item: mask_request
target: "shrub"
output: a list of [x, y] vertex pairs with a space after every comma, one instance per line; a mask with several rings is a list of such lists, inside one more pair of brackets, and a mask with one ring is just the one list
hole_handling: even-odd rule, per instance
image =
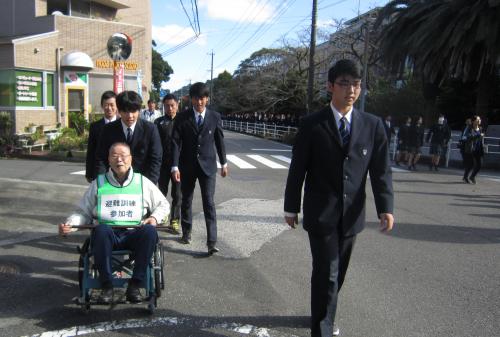
[[52, 151], [63, 151], [78, 150], [82, 150], [86, 149], [87, 137], [86, 132], [79, 136], [75, 129], [69, 128], [63, 128], [59, 137], [52, 141], [51, 146]]
[[69, 112], [69, 119], [70, 127], [74, 128], [76, 131], [79, 136], [83, 135], [86, 129], [87, 131], [89, 127], [89, 124], [85, 118], [83, 113], [79, 112]]

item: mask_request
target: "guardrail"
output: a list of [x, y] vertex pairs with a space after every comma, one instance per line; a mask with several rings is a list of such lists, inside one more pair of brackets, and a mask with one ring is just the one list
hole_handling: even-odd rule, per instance
[[[222, 125], [224, 129], [242, 133], [250, 134], [277, 140], [282, 140], [287, 135], [295, 134], [298, 129], [297, 127], [277, 125], [278, 124], [260, 123], [226, 120], [222, 120]], [[462, 159], [460, 152], [457, 146], [462, 133], [458, 131], [453, 131], [445, 156], [445, 167], [448, 167], [450, 160], [456, 160], [458, 161]], [[500, 137], [484, 137], [485, 147], [485, 155], [500, 155]], [[397, 154], [398, 132], [392, 137], [389, 149], [391, 157], [394, 160]], [[425, 156], [430, 156], [430, 144], [426, 143], [421, 148], [422, 152], [421, 154]], [[429, 130], [425, 130], [424, 139], [426, 139]]]
[[288, 126], [284, 126], [275, 124], [246, 122], [240, 121], [222, 120], [222, 125], [224, 129], [225, 129], [242, 133], [250, 134], [272, 139], [278, 140], [282, 140], [287, 135], [295, 134], [297, 131], [297, 127]]
[[[448, 167], [450, 160], [462, 160], [460, 150], [457, 146], [462, 134], [461, 132], [455, 131], [452, 134], [451, 139], [448, 145], [445, 157], [445, 167]], [[485, 155], [500, 155], [500, 137], [484, 137], [485, 149]], [[395, 159], [397, 151], [398, 137], [397, 132], [391, 140], [390, 149], [390, 153], [393, 160]], [[422, 155], [430, 156], [429, 149], [430, 151], [430, 144], [427, 143], [422, 146]], [[429, 130], [425, 130], [424, 139], [426, 139]]]

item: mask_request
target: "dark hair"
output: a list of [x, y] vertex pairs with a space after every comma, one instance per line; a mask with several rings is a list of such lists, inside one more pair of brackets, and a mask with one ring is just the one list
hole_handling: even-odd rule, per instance
[[189, 92], [190, 97], [201, 97], [199, 98], [205, 97], [209, 97], [209, 89], [204, 83], [200, 82], [196, 82], [190, 87]]
[[149, 99], [147, 102], [147, 104], [153, 103], [157, 103], [152, 99]]
[[106, 91], [102, 94], [101, 99], [101, 106], [103, 105], [104, 101], [109, 99], [112, 98], [116, 98], [116, 96], [115, 92], [111, 91]]
[[141, 109], [142, 103], [142, 99], [139, 94], [138, 94], [134, 91], [124, 91], [122, 92], [116, 96], [116, 100], [117, 106], [119, 111], [124, 112], [133, 112], [138, 111]]
[[362, 79], [360, 67], [356, 63], [351, 60], [341, 59], [334, 64], [328, 71], [328, 81], [333, 84], [337, 78], [341, 76], [349, 75], [356, 79]]
[[164, 96], [162, 100], [163, 104], [166, 100], [174, 100], [175, 102], [179, 102], [178, 101], [177, 97], [173, 94], [168, 94]]
[[472, 123], [478, 119], [480, 119], [480, 116], [478, 115], [474, 115], [469, 119], [471, 119], [471, 123]]

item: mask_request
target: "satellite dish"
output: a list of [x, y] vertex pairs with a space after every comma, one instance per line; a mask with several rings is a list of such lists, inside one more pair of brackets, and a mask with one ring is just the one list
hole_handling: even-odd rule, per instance
[[107, 50], [108, 54], [113, 60], [118, 61], [123, 61], [128, 59], [131, 53], [132, 49], [132, 39], [124, 33], [115, 33], [108, 39], [107, 46]]

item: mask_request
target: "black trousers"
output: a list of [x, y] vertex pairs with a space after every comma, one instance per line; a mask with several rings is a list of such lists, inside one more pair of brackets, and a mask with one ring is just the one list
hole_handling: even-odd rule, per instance
[[185, 235], [190, 236], [192, 229], [192, 202], [196, 181], [198, 180], [201, 192], [202, 201], [207, 233], [207, 244], [215, 244], [217, 240], [217, 231], [216, 214], [214, 198], [216, 178], [216, 174], [210, 175], [206, 175], [197, 162], [194, 174], [188, 174], [181, 172], [181, 191], [182, 195], [181, 214], [181, 224], [184, 237]]
[[113, 229], [107, 225], [100, 224], [92, 231], [92, 251], [99, 274], [99, 278], [103, 285], [111, 283], [112, 277], [111, 259], [113, 250], [131, 250], [134, 254], [134, 266], [132, 279], [139, 283], [144, 281], [148, 264], [155, 249], [155, 245], [158, 240], [157, 232], [155, 227], [149, 224], [140, 226], [136, 229], [129, 230], [125, 229]]
[[337, 308], [338, 294], [344, 281], [353, 247], [355, 242], [356, 236], [345, 237], [336, 232], [326, 236], [319, 236], [309, 233], [309, 237], [313, 266], [311, 281], [311, 337], [331, 337], [333, 333], [333, 328]]
[[464, 170], [464, 178], [475, 178], [475, 177], [480, 170], [482, 165], [483, 156], [479, 153], [465, 153], [463, 154]]
[[171, 181], [171, 196], [172, 200], [171, 205], [171, 220], [175, 219], [179, 220], [181, 211], [181, 186], [180, 182], [176, 182], [172, 177], [171, 172], [171, 167], [162, 167], [160, 174], [158, 185], [160, 190], [166, 198], [168, 194], [168, 188]]

